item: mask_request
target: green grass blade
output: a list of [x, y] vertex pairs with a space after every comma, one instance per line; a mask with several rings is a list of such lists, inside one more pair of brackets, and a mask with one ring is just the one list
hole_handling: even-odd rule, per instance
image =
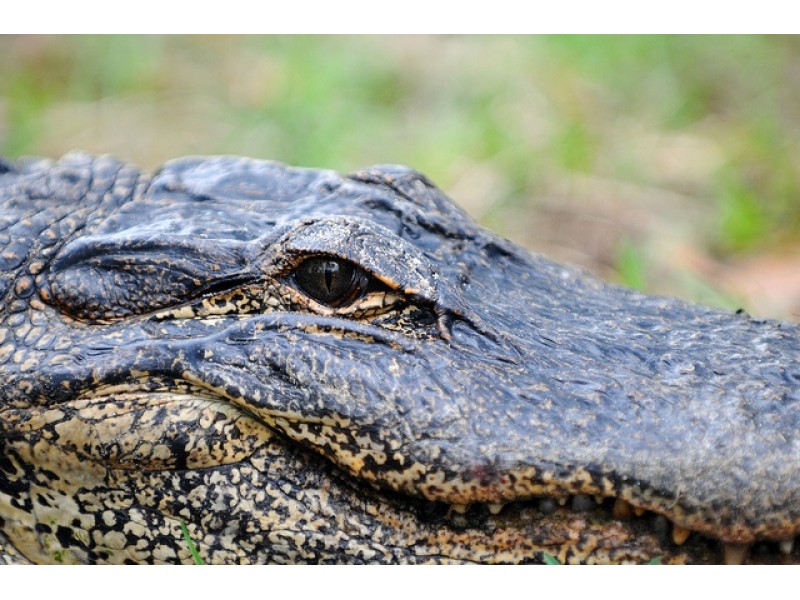
[[184, 538], [189, 548], [193, 558], [195, 565], [205, 565], [194, 543], [191, 538], [185, 523], [181, 519], [180, 523], [180, 527]]
[[561, 563], [552, 555], [544, 551], [543, 555], [543, 559], [545, 564], [550, 565], [560, 565]]

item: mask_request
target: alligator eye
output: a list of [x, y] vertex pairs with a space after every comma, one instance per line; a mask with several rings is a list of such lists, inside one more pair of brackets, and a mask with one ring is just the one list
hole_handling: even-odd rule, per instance
[[302, 291], [310, 297], [319, 302], [335, 308], [349, 303], [361, 296], [368, 284], [370, 278], [365, 271], [353, 263], [338, 258], [327, 256], [314, 256], [303, 261], [294, 271], [294, 280]]

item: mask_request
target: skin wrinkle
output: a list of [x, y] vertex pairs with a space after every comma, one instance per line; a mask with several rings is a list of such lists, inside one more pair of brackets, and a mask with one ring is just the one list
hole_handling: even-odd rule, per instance
[[[569, 562], [713, 562], [722, 559], [718, 541], [738, 543], [789, 538], [800, 529], [795, 443], [800, 404], [783, 367], [800, 353], [796, 326], [751, 320], [615, 288], [525, 252], [481, 229], [420, 175], [400, 167], [377, 167], [346, 179], [334, 174], [239, 158], [189, 158], [169, 163], [151, 179], [111, 159], [74, 155], [63, 160], [101, 184], [63, 183], [63, 173], [44, 165], [0, 175], [0, 205], [22, 224], [37, 177], [52, 178], [51, 200], [31, 201], [34, 210], [65, 226], [48, 254], [33, 243], [17, 269], [0, 275], [0, 289], [12, 289], [33, 259], [48, 264], [35, 278], [33, 299], [0, 306], [0, 322], [9, 323], [12, 310], [24, 318], [11, 328], [10, 340], [43, 326], [59, 341], [52, 349], [17, 346], [0, 371], [0, 563], [22, 554], [35, 561], [160, 562], [166, 545], [177, 561], [191, 561], [174, 519], [185, 520], [206, 562], [541, 562], [545, 552]], [[310, 254], [346, 258], [403, 298], [372, 312], [324, 305], [295, 288], [291, 271]], [[640, 520], [612, 520], [608, 506], [586, 514], [540, 508], [539, 497], [578, 493], [615, 497], [659, 513], [695, 533], [681, 547], [655, 535]], [[88, 418], [67, 411], [60, 424], [85, 428], [88, 472], [61, 439], [57, 422], [28, 437], [9, 420], [11, 406], [34, 418], [80, 397]], [[115, 257], [95, 278], [63, 259], [82, 245], [88, 253], [114, 247]], [[147, 527], [122, 541], [120, 501], [145, 515]], [[89, 539], [71, 541], [65, 534], [75, 519], [94, 523]], [[103, 319], [72, 320], [77, 305], [92, 301]], [[61, 528], [62, 536], [36, 529], [45, 515]], [[64, 305], [54, 304], [47, 291], [54, 284], [64, 291]], [[773, 550], [766, 562], [796, 561]], [[50, 490], [52, 507], [30, 490]], [[439, 514], [438, 506], [475, 505]], [[490, 514], [486, 503], [511, 502]], [[139, 406], [115, 412], [126, 398]], [[123, 302], [131, 314], [115, 317]], [[113, 462], [125, 459], [124, 477]], [[198, 404], [195, 389], [211, 399]], [[675, 364], [693, 367], [677, 374]]]

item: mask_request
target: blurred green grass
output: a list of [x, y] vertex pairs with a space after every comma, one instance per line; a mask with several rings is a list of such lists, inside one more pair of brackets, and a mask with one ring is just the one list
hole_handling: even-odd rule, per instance
[[[524, 244], [616, 280], [651, 291], [707, 300], [687, 279], [710, 278], [713, 288], [715, 272], [745, 256], [795, 248], [800, 238], [800, 102], [800, 39], [793, 37], [707, 36], [407, 36], [191, 37], [70, 36], [0, 38], [0, 153], [11, 157], [29, 154], [58, 156], [74, 148], [114, 154], [149, 168], [183, 154], [240, 154], [344, 171], [375, 163], [405, 163], [425, 172], [483, 223]], [[742, 304], [736, 293], [721, 289], [710, 301], [731, 306]], [[712, 266], [693, 273], [697, 264]]]

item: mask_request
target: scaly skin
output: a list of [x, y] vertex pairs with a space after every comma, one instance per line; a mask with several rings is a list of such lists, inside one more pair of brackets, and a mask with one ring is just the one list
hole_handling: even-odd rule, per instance
[[[525, 251], [479, 227], [421, 175], [401, 167], [378, 167], [347, 176], [237, 158], [190, 158], [171, 162], [152, 177], [112, 159], [73, 154], [58, 161], [0, 162], [0, 562], [192, 562], [181, 521], [207, 563], [320, 562], [543, 562], [546, 552], [563, 562], [711, 562], [739, 560], [794, 563], [798, 555], [771, 542], [793, 539], [800, 529], [800, 338], [796, 325], [728, 314], [614, 287]], [[354, 265], [351, 291], [322, 298], [304, 280], [330, 284], [341, 265]], [[329, 262], [312, 277], [309, 256]]]

